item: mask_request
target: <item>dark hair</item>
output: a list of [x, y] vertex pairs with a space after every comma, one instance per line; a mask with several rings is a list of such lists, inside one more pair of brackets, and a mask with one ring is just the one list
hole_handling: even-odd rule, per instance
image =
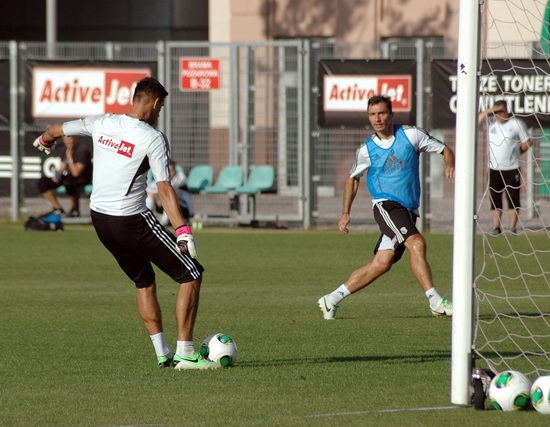
[[373, 95], [368, 101], [368, 106], [367, 108], [371, 106], [371, 105], [375, 105], [381, 103], [385, 103], [388, 109], [389, 113], [392, 113], [392, 102], [390, 97], [383, 95]]
[[508, 110], [507, 102], [504, 100], [499, 100], [494, 103], [494, 107], [502, 106], [503, 107], [507, 110]]
[[158, 98], [163, 101], [168, 95], [168, 93], [162, 84], [156, 79], [152, 77], [146, 77], [139, 81], [136, 86], [134, 92], [134, 99], [138, 98], [144, 95], [148, 95], [153, 97]]

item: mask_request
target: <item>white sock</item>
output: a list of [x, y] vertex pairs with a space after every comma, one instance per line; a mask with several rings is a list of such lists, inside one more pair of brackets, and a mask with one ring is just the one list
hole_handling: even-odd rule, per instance
[[193, 341], [179, 341], [178, 339], [177, 343], [177, 347], [176, 354], [183, 357], [192, 355], [195, 351], [195, 349]]
[[153, 345], [156, 353], [157, 357], [166, 356], [172, 357], [172, 352], [166, 341], [164, 333], [162, 332], [150, 336]]
[[427, 297], [431, 307], [434, 308], [438, 306], [442, 299], [441, 297], [434, 287], [432, 287], [432, 288], [425, 292], [426, 297]]
[[344, 284], [338, 287], [338, 288], [328, 295], [327, 300], [331, 303], [335, 305], [339, 303], [343, 299], [351, 294], [350, 292]]

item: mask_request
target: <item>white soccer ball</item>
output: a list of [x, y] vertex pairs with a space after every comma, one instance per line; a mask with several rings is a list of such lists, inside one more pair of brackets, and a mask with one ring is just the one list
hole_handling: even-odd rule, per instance
[[544, 414], [550, 414], [550, 374], [546, 374], [539, 377], [534, 381], [531, 387], [531, 401], [532, 405], [537, 412]]
[[236, 363], [238, 355], [238, 349], [236, 343], [229, 335], [222, 333], [214, 333], [205, 338], [200, 348], [200, 354], [205, 358], [218, 364], [223, 367], [233, 366]]
[[523, 409], [527, 407], [530, 401], [530, 397], [531, 383], [527, 377], [520, 372], [513, 370], [507, 370], [496, 375], [491, 382], [488, 394], [489, 399], [495, 409], [506, 411], [514, 411]]

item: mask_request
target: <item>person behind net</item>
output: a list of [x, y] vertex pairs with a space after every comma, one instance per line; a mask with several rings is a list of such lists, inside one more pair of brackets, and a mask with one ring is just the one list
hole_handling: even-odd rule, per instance
[[500, 235], [503, 228], [501, 222], [503, 210], [503, 196], [506, 196], [508, 211], [508, 228], [504, 233], [512, 235], [517, 235], [517, 223], [519, 215], [521, 178], [520, 169], [520, 156], [528, 150], [532, 144], [525, 123], [518, 118], [510, 116], [506, 100], [497, 100], [493, 106], [479, 113], [478, 122], [480, 126], [487, 124], [489, 159], [489, 191], [492, 228], [491, 235]]
[[[60, 168], [55, 171], [53, 178], [42, 176], [37, 182], [37, 187], [44, 198], [51, 203], [53, 210], [50, 212], [60, 216], [80, 217], [80, 192], [83, 187], [91, 183], [92, 173], [92, 154], [86, 145], [82, 143], [74, 136], [63, 136], [62, 140], [65, 147], [61, 160]], [[71, 202], [71, 207], [67, 215], [57, 197], [55, 190], [63, 185], [65, 185], [66, 193]]]
[[435, 316], [452, 316], [453, 306], [449, 300], [440, 296], [434, 286], [431, 269], [427, 260], [427, 243], [416, 227], [420, 197], [419, 158], [421, 152], [438, 153], [443, 155], [445, 166], [445, 177], [449, 179], [454, 178], [454, 152], [441, 141], [429, 135], [425, 130], [412, 126], [394, 124], [391, 98], [385, 96], [375, 95], [369, 99], [367, 110], [369, 120], [374, 132], [356, 152], [355, 160], [345, 184], [341, 217], [338, 223], [339, 230], [346, 234], [350, 233], [347, 227], [351, 220], [350, 213], [359, 185], [361, 176], [366, 172], [367, 186], [372, 197], [374, 217], [381, 232], [380, 237], [374, 248], [374, 256], [371, 261], [351, 273], [347, 280], [333, 291], [318, 300], [318, 305], [322, 312], [324, 319], [333, 320], [340, 303], [343, 299], [369, 285], [391, 269], [392, 265], [400, 260], [405, 250], [409, 249], [411, 271], [424, 291], [429, 303], [431, 313]]
[[[188, 225], [194, 214], [193, 209], [193, 201], [190, 193], [186, 185], [187, 177], [183, 170], [183, 169], [177, 167], [176, 161], [170, 160], [170, 173], [171, 183], [178, 196], [178, 202], [183, 215]], [[146, 206], [152, 211], [160, 214], [159, 221], [165, 226], [169, 225], [170, 223], [168, 216], [163, 210], [158, 197], [158, 189], [155, 181], [151, 181], [147, 186], [147, 195]]]
[[[218, 367], [214, 363], [205, 359], [195, 350], [193, 335], [204, 268], [198, 261], [194, 237], [179, 208], [177, 195], [170, 182], [170, 148], [166, 136], [154, 127], [168, 93], [160, 82], [154, 78], [148, 76], [136, 84], [132, 100], [132, 107], [129, 114], [102, 114], [52, 125], [34, 142], [34, 146], [48, 154], [55, 139], [65, 135], [83, 135], [92, 137], [94, 158], [93, 189], [90, 200], [91, 219], [99, 239], [112, 254], [124, 272], [134, 283], [137, 289], [137, 308], [151, 339], [156, 354], [158, 367], [173, 367], [177, 369], [205, 369]], [[156, 292], [156, 278], [152, 263], [179, 284], [175, 305], [177, 337], [175, 354], [167, 343], [164, 331], [161, 311]], [[163, 226], [146, 206], [146, 178], [149, 167], [157, 184], [159, 200], [175, 229], [176, 237]]]

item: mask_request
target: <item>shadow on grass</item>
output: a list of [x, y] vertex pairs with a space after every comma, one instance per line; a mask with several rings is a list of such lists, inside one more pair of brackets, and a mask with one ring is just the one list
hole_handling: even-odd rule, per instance
[[345, 363], [368, 362], [379, 362], [393, 364], [408, 364], [431, 363], [446, 360], [450, 360], [451, 354], [446, 351], [435, 351], [429, 354], [389, 356], [353, 356], [337, 357], [307, 358], [283, 359], [256, 362], [254, 361], [246, 362], [239, 362], [236, 367], [257, 367], [280, 366], [331, 363]]

